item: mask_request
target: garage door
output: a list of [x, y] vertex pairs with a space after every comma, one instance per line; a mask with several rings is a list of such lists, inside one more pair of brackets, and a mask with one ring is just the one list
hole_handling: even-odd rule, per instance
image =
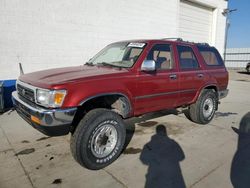
[[185, 40], [197, 42], [204, 42], [211, 43], [212, 37], [212, 31], [213, 13], [213, 9], [202, 5], [185, 0], [181, 0], [180, 5], [180, 10], [179, 15], [180, 13], [179, 20], [179, 36]]

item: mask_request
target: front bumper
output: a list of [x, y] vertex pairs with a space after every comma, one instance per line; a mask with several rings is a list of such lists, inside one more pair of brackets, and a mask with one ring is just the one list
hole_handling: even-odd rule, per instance
[[[17, 112], [22, 118], [36, 129], [48, 136], [59, 136], [68, 134], [70, 130], [70, 127], [77, 109], [78, 108], [56, 109], [46, 109], [32, 103], [28, 104], [28, 103], [23, 101], [18, 95], [16, 91], [12, 93], [12, 97], [13, 103]], [[39, 123], [33, 121], [31, 117], [37, 117], [35, 118], [39, 120]]]

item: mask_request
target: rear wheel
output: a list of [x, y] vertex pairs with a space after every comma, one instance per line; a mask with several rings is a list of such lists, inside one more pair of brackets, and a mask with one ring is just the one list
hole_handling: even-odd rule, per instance
[[110, 110], [104, 109], [94, 109], [86, 114], [80, 122], [71, 138], [71, 151], [73, 156], [78, 163], [87, 168], [95, 170], [103, 168], [107, 166], [117, 159], [121, 152], [123, 148], [125, 140], [126, 132], [125, 126], [120, 116], [116, 113]]
[[190, 105], [189, 109], [185, 112], [186, 117], [192, 121], [196, 123], [202, 124], [206, 124], [210, 122], [213, 118], [218, 104], [218, 99], [216, 94], [214, 90], [208, 89], [204, 89], [197, 101], [194, 104]]

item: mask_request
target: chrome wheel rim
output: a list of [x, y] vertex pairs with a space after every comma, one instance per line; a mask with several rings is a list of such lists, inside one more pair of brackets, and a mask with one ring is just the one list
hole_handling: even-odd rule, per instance
[[113, 125], [111, 124], [104, 124], [96, 130], [91, 140], [91, 150], [94, 156], [98, 158], [103, 158], [107, 156], [112, 152], [115, 147], [117, 143], [117, 131]]
[[214, 103], [212, 99], [211, 98], [207, 98], [204, 103], [203, 106], [203, 114], [205, 118], [207, 118], [211, 117], [212, 114], [214, 110]]

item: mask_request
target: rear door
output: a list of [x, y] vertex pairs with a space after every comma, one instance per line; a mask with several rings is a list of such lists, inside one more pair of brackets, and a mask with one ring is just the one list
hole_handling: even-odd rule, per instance
[[179, 68], [180, 73], [179, 74], [179, 88], [180, 96], [177, 104], [182, 105], [191, 103], [194, 98], [195, 97], [198, 90], [205, 84], [205, 80], [207, 79], [207, 75], [200, 65], [192, 47], [187, 45], [177, 45], [178, 58]]
[[142, 114], [148, 112], [160, 110], [174, 107], [177, 101], [179, 95], [178, 90], [178, 75], [177, 68], [175, 63], [172, 45], [163, 43], [159, 44], [154, 44], [149, 51], [146, 57], [146, 60], [154, 60], [156, 63], [156, 71], [148, 72], [140, 71], [138, 76], [136, 100], [135, 109], [136, 107], [136, 114]]

